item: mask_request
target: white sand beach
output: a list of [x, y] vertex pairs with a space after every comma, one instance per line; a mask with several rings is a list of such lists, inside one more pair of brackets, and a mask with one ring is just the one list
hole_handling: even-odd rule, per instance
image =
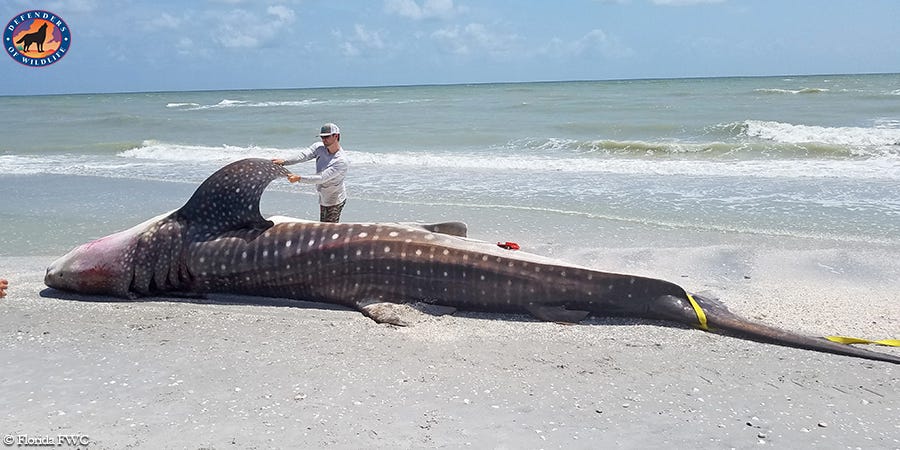
[[[44, 269], [54, 257], [23, 256], [0, 259], [0, 273], [11, 281], [7, 298], [1, 300], [0, 393], [6, 406], [0, 416], [0, 432], [7, 438], [81, 436], [87, 448], [418, 448], [671, 448], [675, 446], [707, 446], [713, 448], [900, 448], [900, 368], [896, 365], [757, 343], [660, 322], [623, 319], [594, 319], [572, 326], [538, 322], [527, 317], [464, 313], [439, 317], [413, 313], [414, 326], [402, 328], [376, 324], [357, 312], [318, 304], [218, 296], [203, 300], [156, 298], [133, 302], [75, 296], [47, 290], [42, 281]], [[721, 244], [680, 248], [620, 248], [599, 254], [562, 251], [591, 267], [668, 278], [696, 291], [711, 290], [736, 312], [753, 319], [813, 335], [836, 334], [870, 338], [897, 338], [900, 322], [900, 264], [891, 249], [862, 245], [854, 250], [757, 242], [754, 246]], [[900, 354], [898, 349], [880, 347], [872, 349]]]

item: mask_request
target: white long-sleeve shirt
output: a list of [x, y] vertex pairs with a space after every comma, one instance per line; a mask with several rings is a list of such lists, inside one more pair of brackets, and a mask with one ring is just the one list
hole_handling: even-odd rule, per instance
[[316, 175], [301, 175], [300, 182], [316, 184], [320, 205], [325, 206], [332, 206], [340, 204], [346, 200], [346, 191], [344, 180], [349, 167], [349, 161], [344, 150], [340, 149], [332, 155], [321, 142], [317, 142], [300, 152], [298, 156], [285, 160], [284, 165], [290, 165], [316, 159]]

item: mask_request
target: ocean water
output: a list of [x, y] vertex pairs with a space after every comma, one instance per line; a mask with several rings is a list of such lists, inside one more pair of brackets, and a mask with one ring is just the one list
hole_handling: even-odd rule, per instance
[[[609, 81], [275, 90], [218, 91], [0, 97], [0, 112], [7, 127], [0, 141], [0, 255], [51, 254], [182, 205], [196, 186], [223, 164], [246, 157], [281, 157], [315, 141], [318, 127], [329, 120], [342, 126], [342, 142], [352, 162], [348, 180], [350, 195], [345, 220], [437, 220], [490, 221], [498, 230], [507, 225], [539, 243], [543, 233], [565, 233], [565, 222], [610, 239], [611, 230], [630, 228], [686, 235], [709, 233], [743, 237], [766, 236], [827, 240], [850, 246], [856, 243], [900, 244], [900, 74], [778, 77]], [[312, 188], [275, 181], [267, 191], [264, 212], [316, 219], [318, 213]], [[290, 167], [301, 174], [313, 169], [310, 164]]]

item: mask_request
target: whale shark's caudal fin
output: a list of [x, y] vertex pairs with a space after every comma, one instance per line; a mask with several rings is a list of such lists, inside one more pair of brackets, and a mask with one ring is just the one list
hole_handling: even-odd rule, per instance
[[900, 356], [868, 350], [830, 341], [824, 338], [808, 336], [745, 319], [732, 312], [717, 299], [703, 295], [693, 294], [697, 307], [690, 307], [687, 301], [676, 296], [668, 295], [659, 297], [654, 304], [654, 309], [660, 318], [667, 318], [692, 325], [697, 323], [698, 309], [703, 311], [703, 316], [711, 331], [766, 343], [855, 357], [900, 364]]
[[287, 176], [289, 172], [283, 167], [265, 159], [244, 159], [230, 164], [218, 170], [201, 184], [184, 206], [173, 214], [188, 223], [193, 233], [208, 237], [238, 228], [263, 228], [273, 225], [262, 217], [259, 206], [262, 193], [273, 180], [282, 176]]

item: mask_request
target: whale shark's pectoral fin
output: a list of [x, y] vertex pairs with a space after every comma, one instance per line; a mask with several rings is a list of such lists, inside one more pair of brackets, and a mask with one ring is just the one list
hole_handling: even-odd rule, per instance
[[405, 305], [387, 302], [373, 301], [364, 301], [357, 302], [358, 310], [376, 322], [379, 323], [385, 323], [397, 326], [407, 326], [411, 324], [401, 316], [411, 308]]
[[589, 311], [573, 310], [566, 309], [564, 306], [552, 306], [530, 305], [525, 308], [534, 317], [544, 321], [561, 323], [566, 324], [572, 324], [577, 323], [586, 318], [590, 313]]
[[450, 315], [455, 313], [457, 309], [453, 307], [420, 302], [414, 304], [385, 302], [376, 300], [371, 301], [363, 301], [357, 302], [358, 309], [365, 315], [378, 323], [385, 323], [400, 326], [408, 326], [421, 321], [425, 315], [436, 316]]

